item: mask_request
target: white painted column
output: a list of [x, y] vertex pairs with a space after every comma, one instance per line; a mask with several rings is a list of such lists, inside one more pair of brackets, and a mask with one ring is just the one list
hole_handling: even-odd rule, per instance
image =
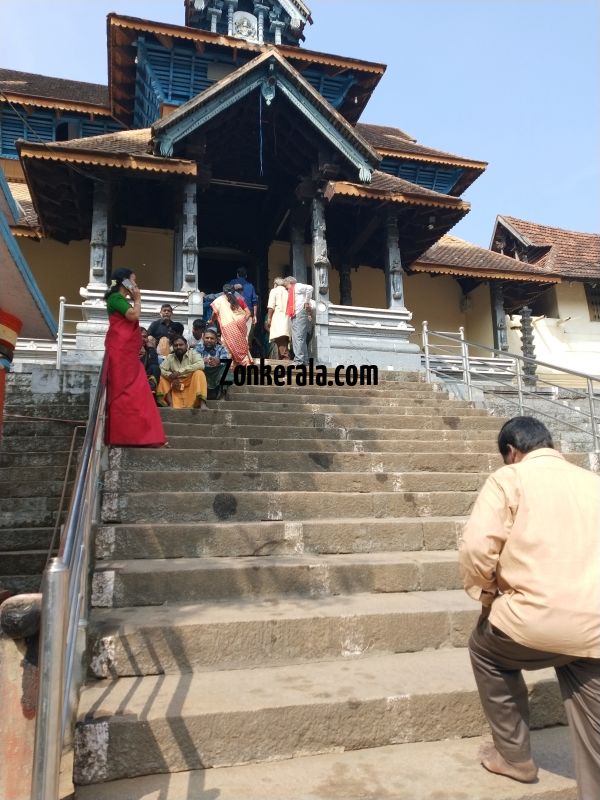
[[198, 288], [198, 254], [197, 231], [197, 189], [195, 181], [189, 181], [184, 188], [184, 193], [181, 226], [182, 245], [181, 250], [182, 267], [181, 271], [182, 279], [181, 291], [186, 291], [190, 292]]
[[263, 45], [264, 41], [264, 37], [265, 19], [266, 15], [269, 11], [269, 6], [259, 3], [254, 3], [254, 12], [257, 17], [257, 33], [258, 43]]
[[238, 0], [227, 0], [227, 9], [228, 31], [228, 35], [231, 36], [233, 35], [233, 15], [238, 5]]

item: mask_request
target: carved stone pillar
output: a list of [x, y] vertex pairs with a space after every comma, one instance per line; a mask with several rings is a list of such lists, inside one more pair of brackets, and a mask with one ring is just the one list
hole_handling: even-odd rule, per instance
[[112, 247], [110, 243], [109, 226], [109, 193], [107, 184], [103, 182], [95, 182], [94, 187], [91, 235], [90, 238], [90, 257], [89, 286], [106, 285], [112, 269]]
[[405, 308], [403, 286], [403, 274], [400, 250], [399, 245], [399, 238], [397, 217], [394, 213], [390, 213], [386, 219], [385, 230], [385, 253], [384, 255], [386, 294], [387, 309], [396, 309]]
[[304, 208], [295, 208], [291, 210], [290, 219], [290, 262], [293, 276], [301, 283], [307, 283], [307, 270], [305, 256], [305, 233], [306, 217]]
[[[523, 356], [530, 359], [535, 359], [534, 331], [531, 317], [532, 313], [531, 309], [526, 306], [521, 309], [521, 347]], [[536, 382], [536, 377], [537, 363], [525, 362], [523, 368], [524, 383], [528, 386], [535, 386]]]
[[339, 281], [340, 303], [342, 305], [353, 306], [352, 295], [352, 290], [351, 267], [349, 264], [344, 263], [339, 265]]
[[210, 18], [211, 32], [216, 33], [217, 31], [217, 25], [219, 20], [222, 15], [222, 9], [217, 7], [212, 7], [208, 9], [208, 13]]
[[492, 317], [494, 348], [503, 351], [508, 351], [508, 338], [506, 324], [506, 315], [504, 305], [504, 300], [503, 283], [500, 281], [490, 281], [490, 289]]
[[316, 196], [312, 202], [312, 256], [314, 272], [315, 290], [324, 300], [329, 300], [329, 274], [330, 264], [327, 251], [326, 230], [325, 209], [324, 202], [322, 197]]
[[231, 36], [233, 35], [233, 15], [238, 5], [238, 0], [227, 0], [227, 11], [228, 31], [228, 35]]
[[184, 187], [182, 206], [179, 218], [176, 223], [174, 252], [175, 260], [174, 276], [176, 281], [174, 288], [181, 291], [192, 291], [198, 288], [198, 256], [197, 233], [197, 211], [196, 186], [195, 182], [189, 182]]
[[274, 20], [271, 24], [270, 29], [274, 34], [274, 43], [278, 46], [282, 44], [282, 32], [285, 26], [285, 22], [278, 20]]
[[264, 43], [264, 38], [265, 18], [269, 11], [269, 6], [259, 3], [254, 3], [254, 12], [257, 18], [257, 36], [259, 45]]

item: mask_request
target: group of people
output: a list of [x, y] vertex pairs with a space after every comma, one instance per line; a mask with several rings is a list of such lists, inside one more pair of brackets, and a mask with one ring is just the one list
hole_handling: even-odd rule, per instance
[[[156, 406], [206, 409], [209, 390], [216, 396], [220, 393], [222, 376], [228, 362], [231, 367], [252, 365], [253, 361], [249, 345], [257, 322], [258, 300], [255, 289], [242, 268], [212, 301], [210, 320], [195, 319], [191, 334], [186, 337], [184, 326], [173, 320], [173, 307], [168, 303], [162, 304], [159, 318], [151, 323], [148, 329], [140, 328], [141, 296], [133, 270], [122, 268], [115, 271], [105, 296], [109, 318], [106, 346], [108, 366], [108, 413], [106, 431], [106, 443], [117, 445], [162, 446], [166, 441]], [[301, 364], [308, 362], [308, 345], [312, 315], [312, 286], [299, 283], [294, 277], [276, 278], [268, 300], [265, 324], [277, 358]]]

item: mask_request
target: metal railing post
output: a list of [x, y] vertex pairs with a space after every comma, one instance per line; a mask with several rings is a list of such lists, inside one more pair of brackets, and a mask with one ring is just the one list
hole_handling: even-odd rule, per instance
[[593, 441], [593, 444], [595, 452], [600, 452], [597, 424], [595, 413], [594, 388], [592, 378], [588, 377], [587, 382], [588, 399], [590, 408], [590, 417]]
[[63, 699], [64, 661], [64, 629], [68, 592], [68, 569], [59, 558], [53, 558], [44, 573], [42, 587], [44, 606], [41, 623], [39, 651], [39, 687], [32, 780], [32, 800], [55, 800], [59, 795], [59, 780], [62, 749], [61, 723]]
[[467, 396], [469, 401], [472, 401], [473, 397], [471, 381], [469, 357], [468, 345], [465, 340], [464, 329], [462, 325], [459, 330], [461, 345], [461, 351], [463, 367], [463, 380], [467, 387]]
[[56, 366], [57, 370], [61, 369], [62, 361], [62, 353], [64, 329], [64, 319], [66, 298], [62, 295], [59, 299], [59, 314], [57, 338], [57, 345]]
[[431, 382], [430, 361], [429, 341], [428, 330], [428, 322], [423, 320], [422, 327], [422, 343], [424, 354], [425, 362], [426, 380], [429, 384]]
[[522, 366], [521, 361], [518, 357], [514, 359], [515, 366], [515, 370], [517, 386], [518, 398], [519, 413], [522, 417], [524, 412], [523, 393], [523, 383]]

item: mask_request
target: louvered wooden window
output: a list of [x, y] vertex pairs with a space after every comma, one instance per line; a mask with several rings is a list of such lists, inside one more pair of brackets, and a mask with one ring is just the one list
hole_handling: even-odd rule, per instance
[[585, 288], [589, 311], [591, 321], [600, 321], [600, 283], [595, 284], [585, 284]]

